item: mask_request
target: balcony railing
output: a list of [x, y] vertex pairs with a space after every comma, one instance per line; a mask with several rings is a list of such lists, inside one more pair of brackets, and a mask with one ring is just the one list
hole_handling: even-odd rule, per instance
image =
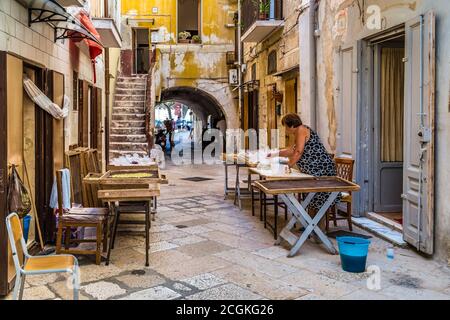
[[256, 21], [279, 20], [284, 20], [283, 11], [283, 0], [243, 0], [242, 13], [243, 35]]

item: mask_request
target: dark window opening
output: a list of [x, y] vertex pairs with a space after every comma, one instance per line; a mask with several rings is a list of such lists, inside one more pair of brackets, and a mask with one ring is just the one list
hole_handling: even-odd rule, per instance
[[178, 0], [178, 16], [177, 20], [178, 24], [178, 42], [187, 42], [196, 43], [201, 42], [200, 35], [200, 0]]
[[269, 75], [274, 73], [277, 72], [277, 52], [274, 50], [270, 52], [268, 56], [268, 70], [267, 72]]
[[251, 78], [252, 80], [256, 80], [256, 63], [254, 63], [251, 68]]

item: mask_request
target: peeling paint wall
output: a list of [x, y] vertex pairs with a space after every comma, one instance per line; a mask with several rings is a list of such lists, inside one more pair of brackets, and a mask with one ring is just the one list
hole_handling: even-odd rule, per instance
[[[436, 36], [436, 153], [435, 170], [436, 174], [435, 193], [435, 259], [448, 259], [450, 255], [450, 200], [447, 195], [450, 176], [448, 161], [450, 154], [450, 123], [449, 96], [450, 74], [450, 13], [447, 0], [435, 0], [366, 0], [363, 8], [363, 1], [351, 0], [333, 0], [331, 1], [320, 1], [318, 12], [318, 28], [321, 34], [317, 39], [317, 121], [319, 134], [332, 152], [338, 148], [336, 136], [337, 120], [337, 106], [339, 77], [340, 71], [339, 54], [341, 48], [354, 45], [359, 40], [366, 38], [379, 32], [400, 25], [430, 10], [434, 11], [437, 17]], [[370, 30], [367, 26], [367, 7], [375, 4], [381, 8], [382, 30]], [[309, 100], [308, 92], [302, 90], [300, 99]], [[300, 72], [307, 69], [306, 62], [300, 60]], [[300, 39], [307, 37], [307, 33], [300, 29]], [[308, 112], [307, 106], [301, 105], [302, 111]]]
[[[261, 43], [243, 43], [243, 58], [244, 62], [247, 66], [244, 76], [244, 83], [252, 80], [251, 68], [253, 64], [256, 64], [256, 80], [259, 80], [259, 128], [266, 129], [268, 125], [268, 87], [275, 84], [277, 92], [283, 93], [282, 114], [286, 114], [286, 107], [284, 100], [286, 96], [285, 91], [285, 81], [293, 78], [297, 78], [297, 93], [301, 91], [300, 83], [298, 80], [298, 72], [294, 71], [282, 77], [277, 77], [268, 74], [268, 56], [271, 51], [276, 50], [277, 54], [277, 72], [290, 69], [296, 67], [299, 63], [299, 36], [298, 19], [300, 15], [298, 9], [302, 2], [301, 0], [287, 0], [283, 2], [283, 11], [285, 19], [284, 28], [272, 34]], [[281, 117], [277, 117], [277, 126], [280, 131], [280, 147], [285, 147], [285, 131], [281, 124]], [[298, 106], [299, 104], [300, 94], [297, 95], [297, 112], [299, 112]]]
[[[154, 0], [145, 1], [133, 0], [122, 2], [122, 9], [123, 21], [122, 26], [124, 42], [123, 49], [128, 50], [132, 49], [131, 28], [135, 27], [150, 28], [157, 31], [161, 41], [155, 45], [156, 55], [156, 64], [152, 73], [154, 102], [159, 100], [162, 90], [174, 87], [183, 86], [201, 89], [216, 99], [220, 104], [229, 128], [237, 128], [239, 124], [237, 105], [237, 100], [228, 83], [228, 73], [229, 67], [226, 63], [226, 52], [234, 50], [235, 27], [226, 26], [233, 23], [233, 15], [237, 10], [237, 0], [201, 0], [201, 7], [200, 24], [201, 44], [177, 44], [177, 36], [179, 32], [185, 30], [177, 30], [177, 0], [158, 1]], [[127, 18], [144, 18], [155, 19], [154, 24], [147, 22], [127, 22]], [[151, 12], [157, 7], [157, 15]]]

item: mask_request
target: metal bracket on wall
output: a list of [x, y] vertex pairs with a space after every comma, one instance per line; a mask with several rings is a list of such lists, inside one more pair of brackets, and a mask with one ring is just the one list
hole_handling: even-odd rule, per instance
[[[33, 8], [29, 8], [28, 11], [28, 25], [30, 28], [33, 23], [41, 23], [60, 22], [64, 22], [68, 20], [67, 16], [62, 15], [55, 12], [44, 9]], [[32, 18], [33, 14], [34, 13], [38, 14], [36, 18]]]

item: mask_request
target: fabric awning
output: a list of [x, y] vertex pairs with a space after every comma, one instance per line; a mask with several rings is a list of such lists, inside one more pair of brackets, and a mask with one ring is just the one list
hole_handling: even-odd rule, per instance
[[62, 108], [49, 99], [34, 83], [32, 80], [25, 76], [24, 75], [23, 82], [24, 88], [31, 100], [45, 111], [53, 116], [54, 118], [59, 120], [67, 117], [69, 113], [69, 100], [67, 96], [64, 96], [64, 105]]
[[55, 30], [55, 40], [66, 39], [88, 39], [101, 45], [100, 40], [93, 34], [77, 19], [64, 8], [54, 0], [17, 0], [21, 3], [28, 9], [29, 25], [36, 23], [49, 23]]

